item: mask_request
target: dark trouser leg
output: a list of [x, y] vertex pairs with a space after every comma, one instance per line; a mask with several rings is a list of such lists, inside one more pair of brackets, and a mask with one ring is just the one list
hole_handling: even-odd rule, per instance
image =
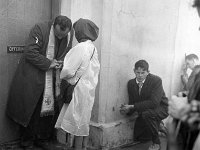
[[48, 145], [46, 146], [46, 144], [48, 144], [50, 140], [56, 140], [56, 134], [55, 129], [54, 127], [58, 117], [59, 113], [59, 109], [56, 100], [54, 109], [55, 113], [56, 114], [48, 116], [40, 117], [41, 107], [43, 99], [43, 94], [42, 94], [37, 104], [33, 114], [29, 123], [27, 127], [21, 127], [21, 146], [26, 147], [34, 146], [33, 145], [33, 143], [36, 142], [35, 144], [36, 144], [39, 146], [44, 145], [44, 146], [48, 147]]
[[185, 123], [181, 123], [180, 129], [177, 137], [177, 141], [178, 145], [181, 150], [191, 150], [193, 147], [195, 141], [199, 133], [199, 131], [197, 130], [193, 130], [191, 131], [190, 127], [186, 124]]
[[189, 134], [189, 136], [187, 140], [187, 144], [188, 144], [186, 148], [186, 150], [191, 150], [192, 149], [197, 138], [199, 134], [199, 130], [193, 130], [195, 131], [190, 131]]
[[90, 136], [84, 136], [83, 139], [83, 150], [85, 149], [86, 150], [87, 148], [89, 137]]
[[177, 137], [177, 143], [180, 149], [183, 150], [187, 147], [187, 138], [189, 134], [188, 130], [189, 132], [189, 128], [183, 123], [181, 123], [179, 131]]
[[36, 137], [35, 142], [36, 145], [44, 149], [52, 149], [54, 150], [59, 149], [60, 146], [63, 146], [56, 143], [55, 142], [56, 138], [56, 134], [55, 129], [54, 127], [58, 116], [58, 106], [56, 100], [54, 104], [55, 105], [54, 108], [55, 114], [53, 115], [45, 116], [41, 117], [40, 115], [42, 103], [42, 95], [37, 105], [34, 113], [32, 117], [32, 122], [31, 124], [34, 131]]
[[147, 110], [146, 112], [144, 112], [143, 111], [142, 116], [145, 121], [145, 122], [148, 126], [152, 135], [152, 142], [158, 144], [160, 144], [160, 141], [158, 133], [159, 125], [161, 121], [162, 120], [159, 120], [151, 115], [151, 112], [150, 114]]
[[40, 116], [43, 94], [42, 94], [37, 104], [33, 114], [27, 128], [23, 128], [22, 131], [23, 131], [22, 136], [23, 139], [23, 135], [25, 137], [31, 136], [30, 135], [35, 138], [39, 140], [48, 140], [53, 137], [51, 136], [56, 134], [54, 134], [54, 126], [57, 119], [59, 113], [58, 111], [58, 107], [56, 101], [55, 104], [55, 115], [52, 115], [41, 117]]
[[75, 142], [75, 145], [74, 143], [75, 150], [82, 150], [83, 142], [83, 136], [75, 136], [75, 140], [74, 138]]
[[21, 136], [21, 140], [20, 145], [23, 147], [28, 147], [33, 145], [35, 137], [34, 138], [34, 134], [28, 125], [28, 127], [25, 127], [21, 126], [20, 128]]
[[134, 129], [134, 141], [138, 141], [143, 142], [148, 141], [152, 139], [152, 136], [148, 126], [146, 124], [143, 118], [141, 118], [143, 117], [139, 115], [136, 120], [135, 122]]
[[54, 127], [59, 113], [58, 110], [58, 106], [56, 102], [53, 104], [55, 105], [54, 108], [55, 113], [56, 114], [42, 117], [40, 117], [40, 114], [42, 102], [42, 100], [38, 106], [37, 106], [36, 110], [37, 112], [34, 117], [35, 118], [34, 122], [35, 121], [37, 125], [35, 127], [37, 138], [40, 140], [55, 140], [56, 138], [56, 134], [55, 129]]
[[151, 109], [143, 112], [142, 113], [142, 118], [143, 118], [145, 122], [148, 126], [152, 135], [152, 142], [158, 144], [160, 144], [160, 141], [158, 133], [159, 129], [159, 127], [161, 120], [162, 120], [168, 116], [167, 109], [168, 108], [158, 108], [154, 110]]
[[29, 145], [34, 143], [34, 141], [37, 137], [37, 136], [39, 125], [40, 111], [42, 100], [42, 95], [38, 102], [34, 111], [32, 115], [29, 123], [27, 127], [21, 127], [21, 145], [27, 147], [25, 146], [29, 146]]
[[56, 141], [57, 141], [57, 128], [56, 130], [55, 125], [56, 123], [60, 112], [63, 104], [61, 106], [60, 103], [59, 104], [57, 100], [55, 103], [54, 109], [55, 113], [52, 119], [52, 123], [50, 131], [51, 129], [52, 131], [50, 137], [51, 140]]

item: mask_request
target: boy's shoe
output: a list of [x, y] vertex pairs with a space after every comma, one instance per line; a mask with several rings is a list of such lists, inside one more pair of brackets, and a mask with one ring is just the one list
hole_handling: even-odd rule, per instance
[[161, 148], [160, 144], [153, 143], [152, 146], [151, 144], [148, 150], [160, 150]]

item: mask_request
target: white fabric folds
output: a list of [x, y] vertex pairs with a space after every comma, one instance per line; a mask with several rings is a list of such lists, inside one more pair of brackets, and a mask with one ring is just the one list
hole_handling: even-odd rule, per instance
[[[57, 128], [61, 128], [65, 131], [73, 135], [80, 136], [89, 136], [89, 127], [92, 109], [93, 107], [95, 95], [95, 89], [98, 82], [98, 76], [100, 68], [100, 64], [99, 64], [97, 51], [92, 42], [89, 40], [84, 42], [79, 43], [69, 51], [65, 57], [64, 61], [64, 65], [60, 75], [61, 79], [66, 79], [69, 83], [74, 85], [77, 81], [80, 77], [80, 79], [74, 90], [71, 101], [68, 107], [64, 104], [55, 126]], [[94, 48], [95, 48], [94, 55], [93, 52]], [[90, 59], [93, 53], [91, 61]]]

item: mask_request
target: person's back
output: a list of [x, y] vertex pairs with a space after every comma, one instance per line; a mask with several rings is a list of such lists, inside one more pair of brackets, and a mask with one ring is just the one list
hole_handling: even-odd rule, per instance
[[73, 27], [75, 31], [75, 37], [79, 43], [71, 49], [69, 53], [66, 56], [64, 60], [64, 65], [60, 75], [61, 79], [65, 80], [71, 84], [71, 85], [75, 85], [74, 90], [72, 94], [72, 98], [69, 104], [64, 104], [56, 124], [56, 128], [61, 128], [68, 133], [75, 136], [74, 146], [76, 150], [83, 149], [87, 149], [87, 142], [89, 134], [89, 127], [91, 115], [95, 97], [95, 89], [97, 85], [98, 80], [98, 76], [100, 68], [100, 64], [98, 60], [98, 56], [97, 49], [93, 43], [98, 37], [99, 29], [91, 20], [85, 19], [80, 18], [79, 20], [74, 23]]

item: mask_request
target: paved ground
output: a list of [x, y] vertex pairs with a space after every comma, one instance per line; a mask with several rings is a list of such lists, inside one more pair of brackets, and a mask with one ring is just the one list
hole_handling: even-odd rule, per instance
[[[149, 140], [149, 142], [137, 144], [132, 146], [122, 147], [123, 148], [113, 149], [116, 150], [148, 150], [148, 147], [152, 144]], [[166, 150], [167, 142], [166, 138], [160, 138], [161, 140], [161, 150]]]
[[[148, 146], [149, 147], [151, 143], [149, 140], [149, 142], [132, 145], [131, 145], [127, 146], [129, 145], [120, 148], [110, 149], [113, 150], [148, 150]], [[167, 142], [166, 138], [162, 137], [160, 138], [161, 140], [161, 150], [166, 150], [166, 144]], [[0, 150], [23, 150], [23, 149], [15, 147], [0, 147]], [[43, 150], [40, 148], [35, 148], [35, 150]], [[71, 149], [65, 149], [68, 150], [73, 150]]]

